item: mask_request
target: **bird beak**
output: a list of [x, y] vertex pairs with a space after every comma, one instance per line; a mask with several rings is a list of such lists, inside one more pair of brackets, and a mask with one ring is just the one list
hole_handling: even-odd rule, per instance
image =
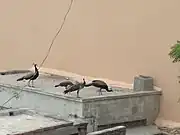
[[33, 63], [33, 66], [37, 66], [37, 64], [35, 63]]

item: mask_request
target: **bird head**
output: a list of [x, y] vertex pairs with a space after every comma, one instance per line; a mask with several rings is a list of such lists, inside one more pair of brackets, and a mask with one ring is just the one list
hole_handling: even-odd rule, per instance
[[86, 84], [85, 78], [83, 78], [83, 84]]
[[109, 87], [109, 92], [113, 92], [113, 91], [112, 87]]
[[36, 63], [32, 63], [34, 64], [32, 65], [36, 67], [38, 65]]

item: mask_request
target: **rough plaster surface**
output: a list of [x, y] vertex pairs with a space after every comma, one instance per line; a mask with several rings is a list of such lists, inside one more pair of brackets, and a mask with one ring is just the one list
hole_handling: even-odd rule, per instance
[[160, 108], [159, 102], [160, 104], [160, 99], [159, 95], [153, 95], [149, 96], [133, 97], [122, 98], [124, 99], [108, 100], [104, 100], [92, 102], [85, 102], [83, 105], [83, 116], [93, 118], [94, 116], [95, 120], [93, 123], [91, 119], [90, 125], [94, 126], [93, 125], [93, 124], [98, 125], [103, 125], [114, 124], [124, 122], [139, 120], [146, 119], [148, 125], [153, 123], [157, 117], [159, 112], [159, 106]]

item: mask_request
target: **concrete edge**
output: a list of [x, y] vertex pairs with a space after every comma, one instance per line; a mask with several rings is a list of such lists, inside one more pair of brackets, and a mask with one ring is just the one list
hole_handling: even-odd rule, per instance
[[8, 109], [2, 110], [0, 112], [0, 116], [7, 116], [7, 113], [11, 112], [16, 113], [13, 115], [17, 115], [21, 114], [26, 113], [26, 109], [24, 108], [12, 108]]
[[73, 122], [66, 119], [58, 115], [53, 115], [48, 113], [42, 112], [37, 111], [39, 112], [35, 111], [37, 110], [28, 109], [30, 108], [25, 108], [25, 113], [28, 114], [32, 115], [35, 114], [48, 118], [56, 119], [56, 120], [68, 122], [67, 123], [68, 126], [73, 126]]
[[24, 114], [33, 115], [39, 115], [45, 117], [54, 119], [67, 122], [68, 126], [80, 126], [85, 124], [86, 126], [88, 123], [84, 118], [76, 117], [78, 118], [73, 117], [69, 117], [67, 118], [66, 116], [66, 118], [59, 115], [55, 115], [54, 113], [54, 115], [49, 113], [37, 111], [29, 108], [10, 108], [12, 109], [8, 109], [0, 111], [0, 116], [7, 116], [9, 112], [13, 112], [15, 116], [16, 115]]
[[162, 92], [160, 91], [141, 91], [137, 92], [129, 93], [124, 93], [120, 95], [108, 95], [99, 97], [97, 96], [92, 97], [82, 98], [82, 102], [91, 102], [98, 101], [109, 100], [122, 99], [132, 97], [130, 98], [135, 97], [145, 96], [158, 95], [162, 95]]
[[88, 121], [87, 121], [82, 118], [67, 118], [67, 120], [73, 122], [74, 127], [75, 126], [88, 125]]
[[66, 119], [57, 118], [50, 115], [45, 115], [45, 114], [41, 112], [37, 112], [37, 111], [26, 108], [16, 108], [12, 109], [4, 110], [0, 112], [0, 116], [9, 116], [9, 114], [7, 113], [11, 112], [15, 113], [15, 115], [25, 114], [29, 115], [33, 115], [31, 116], [36, 115], [43, 116], [45, 118], [50, 118], [55, 120], [64, 121], [65, 123], [58, 124], [58, 123], [52, 126], [48, 126], [43, 128], [43, 129], [39, 129], [31, 131], [25, 132], [28, 133], [41, 132], [43, 130], [43, 131], [47, 131], [56, 129], [70, 126], [73, 126], [73, 122], [65, 120]]
[[8, 70], [2, 71], [1, 70], [0, 75], [5, 75], [18, 74], [31, 72], [31, 70], [20, 70], [16, 69], [18, 70]]
[[85, 126], [83, 125], [87, 126], [88, 124], [88, 122], [82, 118], [77, 117], [79, 118], [68, 118], [70, 117], [66, 118], [59, 115], [55, 115], [44, 112], [41, 112], [27, 108], [22, 108], [22, 110], [27, 111], [24, 113], [32, 115], [35, 114], [37, 114], [45, 117], [59, 120], [67, 122], [65, 126], [76, 126], [74, 127]]

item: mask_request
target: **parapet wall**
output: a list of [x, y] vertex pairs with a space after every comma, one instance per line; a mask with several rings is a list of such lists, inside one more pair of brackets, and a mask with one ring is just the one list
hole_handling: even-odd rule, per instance
[[[133, 89], [117, 88], [114, 87], [112, 92], [109, 93], [104, 90], [102, 96], [97, 95], [97, 89], [93, 87], [85, 88], [80, 91], [80, 98], [76, 98], [76, 91], [66, 95], [63, 94], [64, 88], [56, 88], [53, 86], [63, 80], [62, 77], [56, 76], [45, 75], [41, 75], [35, 82], [35, 88], [25, 87], [26, 82], [16, 82], [16, 79], [24, 74], [17, 75], [12, 75], [2, 76], [2, 80], [0, 80], [0, 102], [1, 106], [9, 108], [9, 107], [16, 108], [28, 108], [43, 112], [46, 112], [53, 115], [59, 115], [65, 118], [69, 117], [70, 114], [75, 115], [79, 118], [83, 118], [88, 121], [87, 131], [90, 132], [100, 130], [105, 128], [103, 127], [110, 128], [116, 126], [124, 125], [123, 122], [130, 122], [142, 120], [147, 124], [152, 124], [158, 115], [159, 112], [161, 91], [156, 90], [140, 91], [134, 91]], [[5, 104], [4, 103], [16, 93], [20, 92], [18, 99], [14, 98]], [[112, 124], [113, 126], [108, 126]]]

